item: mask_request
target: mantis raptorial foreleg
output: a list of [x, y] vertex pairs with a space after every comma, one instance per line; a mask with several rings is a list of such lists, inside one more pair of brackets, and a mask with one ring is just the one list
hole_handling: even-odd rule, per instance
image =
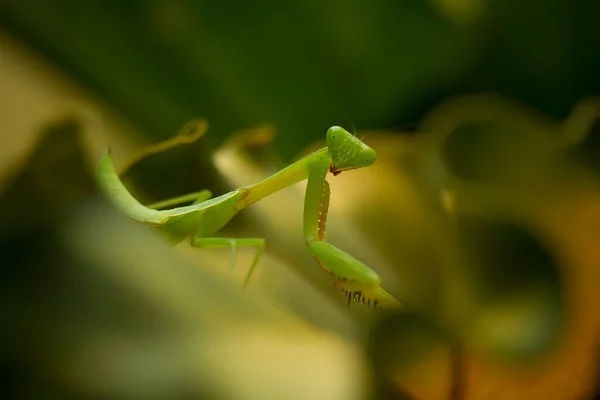
[[380, 287], [380, 279], [376, 272], [345, 252], [325, 241], [325, 233], [330, 194], [330, 187], [326, 179], [329, 165], [317, 161], [308, 167], [309, 171], [304, 210], [304, 228], [305, 242], [309, 251], [325, 271], [332, 276], [335, 285], [340, 286], [347, 296], [349, 305], [352, 300], [376, 306], [380, 305], [387, 306], [401, 306], [397, 301]]

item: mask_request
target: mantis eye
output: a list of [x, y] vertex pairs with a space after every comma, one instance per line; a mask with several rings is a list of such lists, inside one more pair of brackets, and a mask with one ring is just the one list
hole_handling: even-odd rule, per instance
[[327, 132], [327, 140], [332, 140], [337, 142], [337, 139], [343, 139], [345, 131], [341, 128], [336, 126], [330, 128]]

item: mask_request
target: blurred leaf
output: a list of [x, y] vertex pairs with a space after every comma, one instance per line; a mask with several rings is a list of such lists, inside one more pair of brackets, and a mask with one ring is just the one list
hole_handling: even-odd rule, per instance
[[384, 1], [377, 8], [363, 2], [333, 1], [325, 7], [318, 0], [284, 5], [275, 1], [252, 5], [238, 2], [175, 0], [134, 1], [126, 3], [107, 1], [85, 4], [71, 0], [61, 0], [51, 4], [37, 0], [10, 0], [2, 3], [2, 22], [75, 76], [116, 110], [134, 121], [155, 138], [165, 138], [194, 117], [207, 117], [214, 129], [212, 139], [217, 143], [230, 132], [262, 122], [274, 123], [285, 135], [275, 142], [286, 160], [298, 150], [323, 134], [325, 129], [347, 113], [358, 125], [391, 124], [390, 116], [406, 109], [425, 92], [460, 72], [470, 63], [468, 53], [475, 38], [468, 29], [455, 26], [424, 2]]
[[462, 179], [469, 181], [484, 182], [488, 184], [508, 183], [515, 184], [525, 184], [540, 176], [540, 162], [535, 159], [543, 153], [539, 139], [534, 141], [528, 131], [520, 131], [514, 127], [491, 122], [475, 122], [458, 126], [449, 139], [445, 149], [449, 169]]
[[380, 321], [375, 327], [370, 338], [367, 347], [378, 377], [391, 381], [405, 392], [411, 394], [414, 399], [426, 398], [430, 399], [445, 398], [449, 388], [452, 384], [450, 365], [448, 361], [450, 340], [447, 334], [431, 320], [420, 314], [409, 312], [391, 315]]
[[[361, 364], [352, 348], [337, 339], [315, 331], [266, 299], [244, 292], [237, 282], [218, 278], [207, 264], [198, 265], [183, 261], [156, 233], [127, 219], [115, 210], [93, 203], [76, 210], [57, 229], [32, 230], [15, 240], [3, 243], [0, 252], [12, 254], [10, 261], [19, 263], [24, 273], [3, 282], [12, 286], [13, 290], [3, 290], [2, 304], [12, 312], [4, 314], [2, 341], [3, 350], [26, 367], [25, 376], [31, 378], [35, 389], [39, 380], [51, 380], [66, 396], [77, 392], [100, 398], [170, 398], [188, 395], [216, 398], [260, 398], [269, 393], [279, 393], [287, 398], [304, 398], [327, 392], [327, 398], [352, 398], [361, 392]], [[37, 252], [28, 251], [32, 237], [43, 233], [42, 241], [37, 243]], [[272, 376], [280, 372], [283, 379], [273, 382]], [[42, 266], [38, 257], [46, 260]]]
[[477, 22], [479, 39], [484, 43], [479, 49], [479, 61], [469, 73], [463, 76], [463, 80], [453, 87], [453, 93], [489, 91], [530, 104], [558, 119], [566, 117], [574, 103], [582, 97], [600, 91], [600, 81], [594, 72], [600, 65], [600, 48], [597, 41], [591, 39], [598, 36], [597, 16], [600, 11], [600, 4], [594, 1], [582, 0], [569, 1], [563, 0], [536, 0], [525, 2], [517, 0], [486, 0], [482, 6], [482, 18]]
[[562, 283], [557, 264], [547, 249], [524, 227], [505, 221], [460, 216], [458, 224], [462, 246], [465, 250], [466, 256], [463, 272], [472, 296], [469, 307], [473, 307], [471, 322], [467, 322], [460, 328], [467, 337], [468, 346], [490, 352], [507, 359], [518, 358], [526, 359], [548, 352], [550, 347], [555, 344], [564, 327], [565, 317], [565, 308]]
[[41, 129], [40, 138], [22, 166], [16, 166], [2, 189], [4, 193], [0, 198], [0, 207], [3, 211], [0, 217], [0, 238], [5, 238], [23, 230], [50, 225], [64, 216], [73, 207], [93, 192], [95, 187], [90, 170], [85, 161], [85, 156], [81, 149], [81, 127], [78, 121], [71, 117], [65, 117], [50, 123]]
[[[579, 143], [575, 143], [573, 147], [569, 149], [571, 157], [577, 162], [593, 173], [596, 179], [600, 179], [600, 157], [597, 156], [600, 151], [600, 104], [595, 104], [595, 106], [588, 117], [590, 119], [581, 124], [584, 126], [580, 130], [584, 132], [584, 135]], [[575, 115], [573, 119], [586, 116]]]

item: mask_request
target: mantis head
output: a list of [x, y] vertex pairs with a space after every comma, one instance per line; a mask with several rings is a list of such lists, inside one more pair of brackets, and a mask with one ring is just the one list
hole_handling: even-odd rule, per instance
[[347, 170], [370, 166], [376, 161], [376, 155], [375, 151], [356, 137], [337, 125], [328, 129], [326, 137], [329, 151], [330, 161], [330, 170], [335, 176]]

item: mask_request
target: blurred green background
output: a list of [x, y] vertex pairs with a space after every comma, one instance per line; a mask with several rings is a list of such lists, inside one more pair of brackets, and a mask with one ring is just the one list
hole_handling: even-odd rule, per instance
[[[7, 398], [89, 398], [344, 399], [361, 398], [472, 399], [593, 398], [598, 379], [597, 345], [600, 320], [595, 283], [600, 277], [599, 102], [593, 98], [600, 93], [600, 3], [592, 0], [431, 0], [259, 2], [168, 0], [127, 1], [1, 0], [0, 5], [0, 237], [2, 329], [2, 376]], [[302, 183], [277, 194], [244, 212], [226, 229], [229, 235], [267, 238], [267, 251], [249, 291], [241, 291], [240, 280], [253, 253], [240, 254], [235, 272], [229, 272], [228, 252], [192, 249], [186, 244], [173, 248], [108, 207], [95, 190], [93, 167], [109, 144], [121, 165], [141, 147], [172, 137], [188, 120], [206, 118], [210, 131], [197, 143], [145, 159], [125, 176], [129, 188], [145, 203], [206, 188], [219, 193], [260, 180], [322, 144], [327, 127], [337, 124], [354, 131], [379, 153], [374, 167], [333, 177], [328, 239], [380, 272], [383, 286], [407, 305], [400, 314], [349, 307], [302, 247]]]

